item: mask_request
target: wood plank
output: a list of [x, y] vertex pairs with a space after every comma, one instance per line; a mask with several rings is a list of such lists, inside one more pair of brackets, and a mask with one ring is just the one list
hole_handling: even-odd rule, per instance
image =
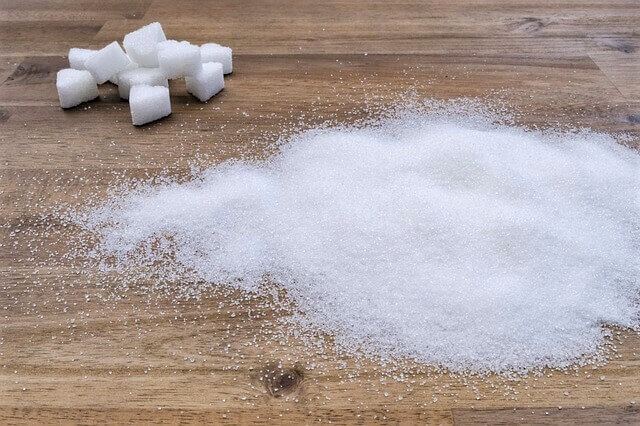
[[[308, 125], [326, 120], [362, 117], [364, 105], [371, 107], [399, 99], [410, 90], [420, 95], [438, 98], [473, 97], [508, 100], [512, 107], [520, 111], [522, 123], [545, 126], [549, 124], [587, 126], [601, 130], [638, 132], [632, 117], [640, 113], [637, 103], [628, 103], [588, 57], [555, 61], [530, 59], [518, 63], [496, 59], [492, 62], [474, 57], [455, 58], [424, 55], [285, 55], [277, 56], [241, 55], [236, 57], [236, 71], [225, 80], [226, 88], [214, 101], [201, 105], [187, 94], [181, 82], [172, 83], [173, 116], [154, 125], [137, 128], [131, 127], [127, 103], [120, 100], [113, 85], [103, 85], [101, 99], [67, 111], [59, 109], [53, 81], [55, 68], [64, 66], [64, 59], [58, 58], [45, 65], [47, 57], [26, 58], [14, 77], [0, 86], [0, 103], [10, 114], [10, 118], [1, 124], [0, 142], [15, 141], [6, 145], [8, 162], [0, 167], [21, 168], [72, 168], [80, 160], [84, 167], [162, 167], [172, 164], [181, 158], [208, 157], [215, 162], [243, 153], [259, 153], [269, 139], [268, 134], [297, 124], [302, 117]], [[169, 138], [170, 144], [153, 143], [159, 138]], [[60, 124], [50, 127], [51, 119]]]
[[66, 58], [60, 57], [30, 57], [22, 60], [17, 67], [14, 68], [12, 73], [6, 77], [0, 85], [0, 99], [13, 100], [23, 102], [32, 98], [37, 101], [43, 101], [42, 93], [49, 93], [49, 99], [53, 101], [57, 100], [57, 94], [55, 86], [56, 71], [69, 66]]
[[628, 425], [637, 424], [640, 417], [640, 408], [634, 405], [624, 407], [596, 408], [579, 407], [575, 408], [542, 407], [490, 410], [454, 410], [455, 425], [510, 425], [518, 423], [542, 425], [572, 424], [591, 425]]
[[640, 74], [638, 71], [640, 68], [640, 37], [631, 37], [627, 38], [600, 38], [594, 40], [594, 47], [590, 50], [589, 55], [610, 80], [627, 99], [636, 99], [640, 98]]
[[275, 407], [270, 409], [233, 411], [222, 409], [197, 410], [187, 409], [142, 409], [120, 410], [96, 409], [8, 409], [4, 418], [11, 424], [59, 423], [85, 423], [88, 417], [97, 423], [122, 424], [140, 423], [149, 424], [264, 424], [271, 425], [275, 422], [282, 424], [298, 424], [304, 422], [327, 422], [335, 424], [346, 424], [350, 423], [365, 424], [373, 422], [388, 422], [411, 419], [422, 424], [431, 424], [448, 425], [453, 424], [452, 415], [446, 411], [416, 411], [416, 415], [408, 415], [397, 410], [386, 410], [372, 411], [362, 414], [349, 409], [337, 410], [313, 410], [311, 415], [303, 408], [281, 410]]
[[[181, 39], [188, 38], [198, 43], [215, 40], [231, 45], [239, 53], [266, 54], [293, 53], [395, 53], [450, 54], [515, 56], [519, 57], [556, 55], [555, 57], [584, 53], [584, 38], [598, 36], [631, 36], [633, 27], [638, 25], [638, 3], [631, 1], [609, 2], [601, 1], [585, 3], [576, 1], [553, 3], [475, 1], [472, 9], [460, 2], [424, 1], [405, 1], [396, 3], [392, 9], [383, 1], [367, 2], [366, 8], [359, 2], [336, 0], [324, 2], [298, 1], [255, 1], [238, 3], [228, 0], [203, 4], [196, 0], [183, 1], [178, 4], [167, 1], [155, 0], [145, 15], [145, 22], [180, 13], [180, 22], [165, 22], [166, 31], [172, 38]], [[98, 40], [109, 40], [135, 28], [136, 23], [119, 20], [108, 22], [97, 36]], [[536, 44], [528, 43], [528, 39], [536, 39]], [[215, 20], [216, 26], [208, 25]]]
[[11, 75], [24, 59], [23, 57], [19, 56], [4, 56], [0, 58], [0, 86], [4, 82], [9, 75]]
[[[66, 55], [70, 47], [92, 48], [96, 49], [104, 46], [105, 42], [92, 40], [106, 21], [113, 19], [124, 19], [134, 23], [143, 16], [150, 4], [151, 0], [111, 0], [106, 2], [99, 0], [81, 0], [72, 2], [63, 0], [36, 0], [32, 1], [0, 0], [0, 55], [20, 55], [29, 56]], [[123, 34], [114, 39], [122, 41]]]
[[[121, 412], [156, 409], [213, 410], [217, 412], [250, 413], [274, 418], [275, 412], [290, 414], [293, 421], [310, 421], [320, 416], [325, 421], [333, 416], [385, 416], [392, 421], [418, 421], [427, 416], [447, 416], [450, 408], [483, 409], [562, 406], [563, 410], [585, 406], [617, 407], [631, 406], [638, 396], [637, 378], [640, 373], [640, 359], [636, 352], [640, 342], [637, 335], [628, 334], [611, 363], [594, 371], [590, 367], [571, 373], [547, 371], [542, 377], [532, 377], [517, 383], [505, 383], [497, 379], [467, 379], [465, 383], [446, 375], [415, 372], [399, 382], [381, 373], [373, 362], [357, 362], [335, 353], [327, 346], [320, 357], [296, 339], [273, 339], [263, 331], [277, 332], [274, 313], [260, 299], [250, 304], [233, 305], [238, 295], [216, 296], [199, 302], [187, 300], [176, 306], [171, 299], [155, 298], [149, 303], [133, 294], [119, 301], [102, 301], [96, 296], [100, 291], [83, 277], [62, 268], [42, 268], [35, 274], [30, 266], [5, 269], [1, 305], [8, 323], [2, 325], [3, 339], [0, 374], [0, 415], [13, 415], [11, 409], [49, 409], [55, 412], [87, 410], [89, 418], [99, 422], [105, 407]], [[299, 386], [286, 386], [281, 394], [272, 394], [263, 378], [279, 364], [284, 370], [296, 368], [303, 372]], [[464, 419], [470, 413], [457, 413]]]
[[[76, 0], [72, 2], [61, 0], [30, 0], [26, 2], [22, 0], [0, 0], [0, 21], [10, 22], [25, 21], [35, 24], [39, 22], [56, 21], [85, 21], [94, 20], [103, 22], [109, 19], [139, 19], [144, 15], [151, 4], [151, 0]], [[34, 41], [38, 40], [34, 36]]]

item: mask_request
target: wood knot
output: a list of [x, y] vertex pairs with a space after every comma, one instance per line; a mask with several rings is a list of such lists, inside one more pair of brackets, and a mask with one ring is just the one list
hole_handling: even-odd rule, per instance
[[624, 39], [604, 38], [597, 38], [596, 40], [600, 46], [613, 50], [628, 54], [634, 53], [637, 49], [635, 44], [630, 40]]
[[515, 23], [513, 27], [515, 32], [524, 33], [534, 33], [540, 30], [548, 25], [548, 24], [541, 19], [533, 17], [526, 17], [519, 20]]
[[13, 85], [38, 84], [53, 80], [57, 71], [68, 66], [66, 59], [59, 57], [29, 57], [22, 61], [18, 67], [14, 71], [6, 80], [4, 84]]
[[8, 120], [11, 115], [11, 113], [8, 109], [4, 108], [0, 108], [0, 123], [5, 122]]
[[300, 388], [304, 378], [304, 371], [297, 366], [289, 368], [282, 367], [281, 365], [269, 364], [259, 371], [259, 379], [263, 384], [268, 394], [274, 397], [280, 397], [291, 393]]
[[627, 116], [627, 122], [635, 124], [640, 123], [640, 114], [632, 114]]

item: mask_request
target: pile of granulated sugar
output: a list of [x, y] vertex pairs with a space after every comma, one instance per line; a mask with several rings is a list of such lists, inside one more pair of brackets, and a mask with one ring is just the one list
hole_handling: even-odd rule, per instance
[[[397, 113], [361, 126], [313, 129], [296, 134], [281, 145], [279, 153], [266, 161], [242, 161], [219, 165], [199, 173], [188, 183], [143, 184], [87, 211], [75, 220], [98, 240], [90, 256], [103, 270], [120, 272], [128, 278], [151, 267], [163, 282], [184, 277], [211, 285], [228, 285], [250, 291], [260, 291], [265, 280], [285, 290], [286, 297], [297, 306], [299, 322], [333, 336], [340, 347], [387, 359], [401, 357], [459, 372], [524, 372], [546, 366], [563, 368], [598, 355], [608, 335], [607, 325], [639, 329], [640, 249], [640, 156], [608, 135], [589, 132], [533, 131], [513, 126], [495, 124], [485, 116], [446, 110], [435, 113], [418, 109]], [[182, 290], [191, 297], [201, 290], [196, 286]]]

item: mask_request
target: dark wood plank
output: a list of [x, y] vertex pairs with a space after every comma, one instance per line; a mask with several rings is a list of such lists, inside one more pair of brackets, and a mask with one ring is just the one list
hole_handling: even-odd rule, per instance
[[124, 19], [134, 22], [143, 17], [152, 0], [82, 0], [76, 1], [54, 0], [0, 0], [0, 55], [65, 55], [70, 47], [101, 48], [105, 43], [92, 41], [107, 20]]
[[579, 424], [584, 425], [637, 425], [640, 421], [640, 408], [633, 404], [622, 407], [578, 407], [574, 408], [540, 407], [487, 410], [453, 410], [455, 425], [511, 425], [515, 424], [556, 425], [560, 424], [571, 425]]

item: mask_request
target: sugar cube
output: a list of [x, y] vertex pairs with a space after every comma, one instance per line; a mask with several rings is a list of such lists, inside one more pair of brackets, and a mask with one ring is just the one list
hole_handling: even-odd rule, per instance
[[171, 107], [169, 93], [169, 88], [162, 86], [138, 85], [131, 87], [129, 101], [133, 125], [142, 125], [169, 115], [171, 114]]
[[231, 48], [214, 43], [207, 43], [200, 46], [202, 62], [204, 63], [209, 62], [217, 62], [222, 63], [223, 67], [223, 73], [226, 74], [232, 73], [232, 50]]
[[124, 70], [117, 73], [110, 77], [108, 81], [116, 85], [120, 84], [119, 83], [119, 75], [127, 71], [139, 68], [139, 66], [136, 62], [131, 62]]
[[122, 49], [118, 43], [119, 42], [114, 41], [89, 57], [85, 62], [85, 68], [91, 73], [98, 84], [101, 84], [105, 82], [115, 74], [125, 69], [131, 62], [129, 58]]
[[185, 78], [186, 86], [187, 91], [196, 97], [201, 101], [204, 102], [211, 98], [212, 96], [221, 91], [224, 87], [223, 64], [216, 62], [207, 62], [202, 65], [202, 70], [193, 76], [189, 76]]
[[193, 75], [199, 72], [202, 66], [199, 47], [191, 44], [185, 40], [177, 43], [164, 43], [158, 52], [158, 60], [160, 69], [164, 72], [168, 79], [173, 79]]
[[97, 50], [84, 49], [80, 48], [71, 48], [68, 53], [68, 57], [70, 68], [80, 70], [84, 70], [85, 68], [84, 64], [87, 59], [91, 56], [97, 52]]
[[158, 52], [163, 49], [169, 47], [174, 47], [180, 44], [179, 43], [177, 40], [176, 40], [171, 39], [167, 40], [160, 42], [157, 44]]
[[153, 68], [158, 67], [157, 44], [167, 39], [159, 22], [154, 22], [128, 34], [124, 37], [123, 46], [131, 59], [142, 67], [146, 67]]
[[61, 108], [68, 108], [76, 106], [83, 102], [91, 100], [99, 96], [97, 85], [93, 77], [89, 71], [83, 70], [78, 70], [70, 68], [61, 70], [57, 72], [56, 84]]
[[166, 77], [162, 71], [158, 68], [145, 68], [141, 67], [136, 69], [121, 72], [118, 77], [119, 79], [119, 83], [118, 88], [120, 97], [123, 99], [129, 99], [130, 89], [137, 85], [160, 86], [168, 87], [168, 82]]

